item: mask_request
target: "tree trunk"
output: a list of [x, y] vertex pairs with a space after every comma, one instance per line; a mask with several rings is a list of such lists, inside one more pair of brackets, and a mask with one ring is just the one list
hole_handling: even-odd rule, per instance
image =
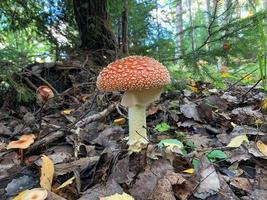
[[192, 11], [192, 0], [188, 0], [189, 13], [189, 17], [191, 32], [190, 31], [191, 35], [191, 40], [192, 52], [194, 52], [196, 48], [195, 45], [196, 47], [195, 40], [195, 32], [193, 20]]
[[128, 0], [124, 0], [124, 8], [122, 14], [122, 50], [123, 54], [127, 55], [129, 54], [128, 47]]
[[175, 13], [176, 11], [176, 56], [178, 57], [182, 55], [182, 45], [183, 33], [182, 35], [183, 27], [183, 17], [182, 0], [179, 0], [177, 3]]
[[[262, 2], [262, 7], [265, 12], [267, 13], [267, 0], [262, 0], [261, 4]], [[265, 27], [265, 35], [267, 35], [267, 20], [266, 16], [264, 21]], [[265, 46], [266, 44], [266, 51], [267, 49], [267, 39], [266, 42]], [[266, 53], [267, 55], [267, 52]]]
[[[159, 7], [158, 0], [156, 2], [156, 21], [157, 31], [156, 29], [157, 33], [157, 40], [159, 43], [160, 38], [160, 29], [159, 14]], [[159, 44], [158, 42], [156, 45], [156, 51], [157, 57], [155, 57], [159, 60], [161, 60], [161, 56], [159, 52]]]
[[119, 55], [120, 53], [122, 43], [121, 39], [122, 33], [121, 28], [122, 30], [121, 22], [122, 24], [121, 19], [120, 17], [117, 24], [118, 29], [117, 30], [117, 37], [118, 51]]
[[80, 43], [81, 41], [80, 47], [84, 49], [93, 50], [116, 50], [115, 38], [110, 27], [107, 10], [107, 0], [73, 0], [75, 18], [76, 20], [80, 36]]
[[[211, 4], [210, 0], [206, 0], [206, 11], [205, 18], [207, 30], [209, 26], [210, 26], [212, 13], [211, 8]], [[208, 49], [209, 51], [209, 40], [207, 40], [207, 42], [205, 46], [207, 51]]]

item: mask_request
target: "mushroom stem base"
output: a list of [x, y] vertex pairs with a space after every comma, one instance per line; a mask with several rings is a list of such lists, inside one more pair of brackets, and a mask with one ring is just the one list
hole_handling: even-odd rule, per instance
[[148, 143], [146, 128], [146, 120], [145, 105], [137, 105], [129, 107], [128, 113], [129, 117], [129, 142], [128, 140], [129, 147], [129, 151], [132, 152], [140, 152], [144, 144]]

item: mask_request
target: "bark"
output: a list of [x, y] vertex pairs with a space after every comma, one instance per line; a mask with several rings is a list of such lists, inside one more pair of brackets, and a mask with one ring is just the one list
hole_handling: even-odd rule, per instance
[[[210, 27], [212, 13], [211, 10], [211, 4], [210, 0], [206, 0], [205, 4], [206, 3], [205, 7], [206, 5], [206, 12], [205, 16], [206, 26], [208, 30], [209, 25]], [[209, 50], [209, 40], [207, 40], [207, 42], [205, 46], [206, 46], [206, 50]]]
[[122, 33], [121, 28], [122, 30], [121, 22], [122, 24], [121, 19], [120, 17], [117, 24], [118, 29], [117, 32], [117, 37], [118, 51], [120, 52], [121, 47], [122, 43], [121, 37]]
[[182, 0], [179, 0], [176, 5], [176, 10], [175, 8], [176, 16], [176, 56], [178, 57], [182, 55], [182, 45], [183, 33], [182, 35], [183, 27], [183, 15]]
[[[261, 4], [262, 2], [262, 7], [265, 12], [267, 13], [267, 0], [262, 0]], [[267, 37], [267, 18], [266, 16], [264, 21], [265, 27], [265, 34]], [[266, 45], [265, 43], [266, 46], [266, 50], [267, 48], [267, 41], [266, 39]], [[267, 52], [266, 53], [267, 55]]]
[[80, 43], [81, 41], [80, 47], [84, 49], [95, 50], [114, 50], [115, 52], [116, 47], [115, 43], [115, 39], [110, 26], [107, 10], [107, 0], [73, 0], [74, 9], [74, 13], [79, 32], [80, 36]]
[[196, 48], [195, 39], [195, 32], [193, 20], [192, 11], [192, 0], [188, 0], [189, 14], [190, 27], [192, 28], [191, 33], [191, 41], [192, 51], [194, 52]]
[[128, 47], [128, 0], [124, 0], [124, 9], [122, 13], [122, 50], [123, 54], [127, 55], [129, 54]]

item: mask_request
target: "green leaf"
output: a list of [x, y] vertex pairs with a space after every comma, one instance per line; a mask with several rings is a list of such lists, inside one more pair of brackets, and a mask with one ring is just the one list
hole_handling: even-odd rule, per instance
[[227, 157], [227, 156], [223, 151], [219, 150], [214, 150], [210, 151], [207, 155], [207, 158], [212, 161], [215, 161], [219, 159], [219, 160], [224, 159], [228, 158]]
[[159, 131], [157, 132], [162, 132], [167, 131], [171, 128], [170, 127], [166, 122], [162, 122], [164, 123], [157, 124], [155, 128], [155, 130]]
[[187, 141], [185, 145], [189, 148], [194, 149], [196, 148], [195, 144], [190, 140], [188, 141]]
[[183, 147], [183, 143], [176, 139], [164, 139], [166, 140], [161, 140], [158, 145], [158, 146], [163, 147], [169, 146], [170, 147], [178, 147], [179, 149], [183, 149], [184, 145]]

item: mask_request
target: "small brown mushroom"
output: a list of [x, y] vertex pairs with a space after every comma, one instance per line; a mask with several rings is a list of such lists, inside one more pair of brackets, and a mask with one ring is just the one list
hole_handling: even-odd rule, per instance
[[33, 189], [25, 191], [25, 192], [22, 197], [21, 200], [45, 200], [47, 198], [48, 194], [48, 193], [45, 189], [41, 188], [33, 188]]
[[41, 103], [46, 103], [49, 99], [54, 97], [54, 93], [53, 93], [52, 89], [47, 86], [40, 86], [37, 90], [37, 101]]
[[26, 135], [22, 135], [19, 139], [20, 140], [12, 141], [8, 144], [7, 149], [19, 149], [21, 158], [22, 161], [23, 159], [23, 149], [26, 149], [27, 148], [34, 142], [35, 136], [34, 134], [30, 134]]

